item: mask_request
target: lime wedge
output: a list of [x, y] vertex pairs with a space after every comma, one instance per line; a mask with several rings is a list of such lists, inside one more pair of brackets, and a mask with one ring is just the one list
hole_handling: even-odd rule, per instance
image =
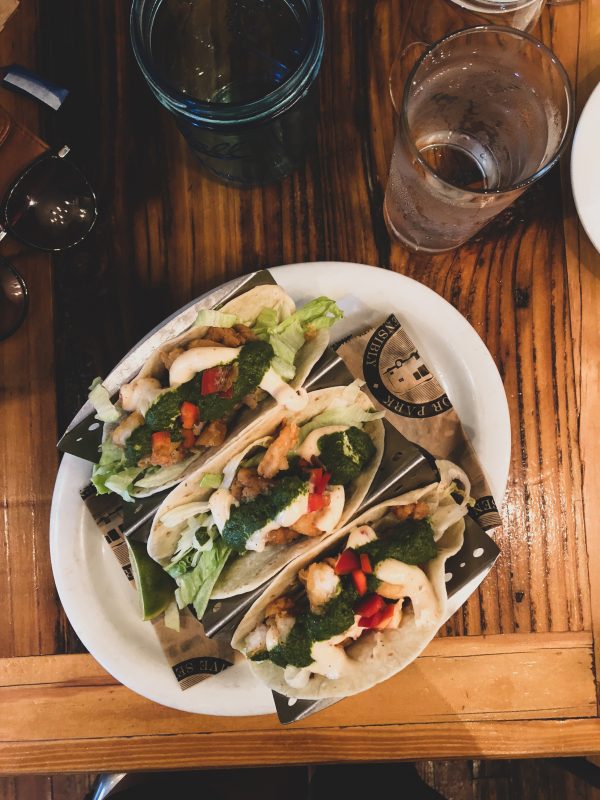
[[159, 564], [148, 555], [145, 543], [126, 539], [128, 547], [133, 575], [140, 603], [141, 614], [144, 620], [150, 620], [162, 613], [173, 600], [176, 583], [162, 568]]

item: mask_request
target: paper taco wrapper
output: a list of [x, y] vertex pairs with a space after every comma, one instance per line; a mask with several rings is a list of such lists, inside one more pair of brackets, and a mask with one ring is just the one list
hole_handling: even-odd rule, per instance
[[436, 377], [424, 362], [416, 346], [401, 323], [394, 314], [390, 314], [380, 325], [359, 336], [353, 338], [339, 347], [337, 351], [354, 377], [365, 381], [364, 390], [369, 394], [376, 408], [385, 410], [387, 420], [408, 439], [427, 450], [437, 459], [448, 459], [461, 467], [469, 476], [475, 505], [468, 512], [485, 530], [500, 526], [501, 519], [487, 479], [473, 447], [448, 396]]
[[[334, 387], [309, 393], [307, 406], [300, 412], [293, 414], [280, 409], [274, 414], [265, 416], [260, 423], [237, 442], [236, 455], [229, 452], [211, 460], [210, 464], [197, 470], [167, 496], [156, 513], [148, 542], [148, 553], [161, 564], [167, 563], [175, 551], [181, 532], [165, 527], [161, 521], [162, 514], [188, 502], [206, 501], [214, 489], [199, 488], [200, 481], [206, 472], [220, 472], [235, 459], [242, 460], [246, 452], [265, 438], [275, 435], [282, 420], [292, 421], [300, 425], [336, 404], [344, 404], [345, 391], [352, 393], [347, 395], [352, 405], [359, 404], [366, 409], [373, 408], [369, 398], [362, 392], [348, 390], [344, 387]], [[249, 551], [242, 556], [232, 558], [219, 578], [212, 595], [212, 599], [223, 599], [253, 590], [274, 576], [290, 562], [314, 548], [316, 541], [321, 541], [334, 534], [324, 534], [317, 538], [303, 537], [291, 543], [266, 547], [263, 552]], [[375, 455], [362, 474], [346, 487], [346, 496], [343, 514], [337, 526], [341, 527], [356, 512], [366, 495], [378, 469], [384, 449], [384, 429], [380, 418], [366, 423], [365, 430], [371, 437], [376, 449]]]

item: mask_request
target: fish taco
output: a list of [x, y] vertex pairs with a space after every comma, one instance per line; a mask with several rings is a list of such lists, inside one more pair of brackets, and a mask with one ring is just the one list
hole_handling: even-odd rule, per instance
[[446, 619], [447, 597], [445, 581], [445, 561], [462, 547], [470, 484], [464, 472], [448, 461], [439, 461], [440, 482], [382, 503], [363, 514], [327, 541], [314, 548], [284, 570], [248, 612], [234, 634], [232, 645], [246, 655], [255, 675], [272, 689], [291, 697], [311, 699], [348, 696], [367, 689], [397, 673], [418, 656]]
[[324, 297], [316, 298], [297, 310], [293, 301], [280, 287], [269, 285], [254, 288], [224, 305], [219, 311], [201, 310], [192, 327], [157, 350], [134, 379], [120, 388], [118, 403], [113, 405], [99, 380], [93, 384], [90, 399], [98, 411], [97, 418], [105, 423], [100, 462], [94, 467], [92, 479], [98, 493], [115, 492], [128, 501], [166, 489], [176, 484], [219, 448], [234, 444], [244, 424], [239, 418], [244, 409], [267, 409], [271, 397], [277, 404], [294, 411], [300, 410], [307, 400], [300, 387], [329, 342], [329, 328], [342, 314], [334, 302]]
[[180, 609], [191, 604], [201, 619], [209, 599], [226, 598], [252, 590], [271, 578], [286, 565], [345, 524], [357, 510], [366, 495], [381, 460], [384, 434], [381, 413], [374, 410], [369, 399], [356, 384], [309, 393], [306, 408], [293, 414], [281, 412], [277, 419], [265, 416], [259, 429], [252, 429], [256, 437], [244, 442], [233, 456], [226, 454], [210, 462], [210, 473], [201, 468], [172, 491], [157, 511], [148, 542], [148, 552], [177, 581], [176, 599]]

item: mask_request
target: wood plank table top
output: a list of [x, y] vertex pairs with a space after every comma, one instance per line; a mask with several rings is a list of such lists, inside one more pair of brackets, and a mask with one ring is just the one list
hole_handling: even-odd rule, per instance
[[[12, 774], [426, 758], [600, 754], [600, 726], [596, 674], [600, 620], [600, 543], [596, 509], [600, 498], [600, 391], [600, 259], [579, 226], [570, 193], [568, 153], [563, 162], [471, 242], [444, 256], [413, 256], [389, 239], [383, 220], [382, 204], [393, 137], [393, 122], [386, 77], [414, 4], [408, 0], [326, 0], [327, 46], [319, 85], [321, 108], [317, 148], [300, 171], [279, 184], [243, 191], [218, 185], [202, 174], [171, 120], [152, 98], [134, 63], [128, 36], [128, 3], [27, 0], [0, 33], [1, 63], [21, 62], [72, 90], [65, 107], [55, 115], [5, 91], [0, 100], [16, 117], [55, 146], [67, 142], [98, 193], [100, 223], [84, 245], [53, 259], [6, 241], [2, 249], [26, 276], [32, 297], [28, 320], [16, 335], [0, 345], [0, 588], [0, 774]], [[503, 553], [492, 572], [421, 657], [395, 679], [284, 729], [273, 716], [234, 718], [191, 715], [153, 704], [117, 683], [85, 652], [63, 613], [53, 584], [48, 551], [49, 510], [57, 466], [56, 439], [85, 398], [91, 378], [106, 373], [137, 340], [172, 311], [223, 280], [263, 267], [315, 260], [354, 261], [388, 268], [416, 278], [446, 298], [469, 320], [491, 351], [504, 381], [511, 414], [512, 456], [502, 527], [494, 535]], [[571, 77], [579, 112], [600, 77], [600, 0], [546, 8], [537, 34], [555, 50]]]

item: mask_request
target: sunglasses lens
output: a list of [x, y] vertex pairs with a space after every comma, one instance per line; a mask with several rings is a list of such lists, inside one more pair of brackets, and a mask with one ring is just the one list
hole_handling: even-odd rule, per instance
[[50, 156], [38, 162], [14, 185], [6, 203], [5, 215], [7, 228], [25, 243], [47, 250], [60, 250], [68, 248], [81, 241], [93, 227], [97, 213], [94, 195], [86, 179], [72, 164], [57, 156]]
[[16, 331], [25, 317], [27, 309], [28, 297], [25, 282], [16, 270], [6, 260], [0, 260], [0, 340], [7, 338]]

